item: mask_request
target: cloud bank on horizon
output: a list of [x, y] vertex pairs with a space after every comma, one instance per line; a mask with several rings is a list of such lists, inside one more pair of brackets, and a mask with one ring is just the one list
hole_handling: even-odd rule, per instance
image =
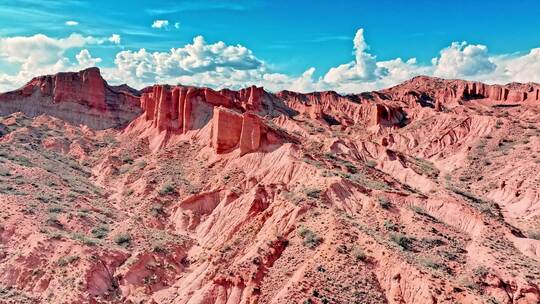
[[[489, 83], [526, 82], [540, 82], [540, 48], [534, 48], [525, 53], [515, 54], [490, 54], [487, 46], [465, 42], [455, 42], [443, 49], [427, 64], [419, 64], [415, 58], [383, 60], [377, 60], [364, 37], [364, 28], [356, 31], [352, 44], [351, 60], [331, 68], [318, 77], [314, 77], [315, 67], [308, 67], [301, 75], [292, 75], [275, 68], [272, 63], [259, 58], [253, 51], [240, 44], [228, 45], [221, 41], [209, 42], [202, 36], [196, 36], [191, 43], [162, 52], [151, 52], [144, 49], [124, 49], [120, 34], [113, 33], [108, 37], [85, 36], [75, 33], [63, 38], [54, 38], [41, 34], [26, 36], [0, 37], [0, 65], [10, 65], [15, 72], [9, 73], [0, 71], [0, 92], [18, 88], [35, 76], [63, 71], [74, 71], [93, 66], [100, 67], [106, 80], [113, 84], [126, 83], [133, 87], [140, 88], [157, 83], [182, 84], [217, 88], [239, 88], [252, 85], [263, 86], [270, 91], [289, 90], [302, 92], [332, 90], [342, 93], [357, 93], [391, 86], [418, 75], [422, 75], [483, 81]], [[107, 58], [113, 65], [103, 65], [105, 59], [90, 55], [89, 46], [118, 47], [114, 58]], [[160, 29], [170, 26], [168, 20], [156, 20], [151, 28]], [[70, 26], [77, 26], [76, 21], [65, 21]], [[175, 28], [179, 28], [179, 23], [175, 23]]]

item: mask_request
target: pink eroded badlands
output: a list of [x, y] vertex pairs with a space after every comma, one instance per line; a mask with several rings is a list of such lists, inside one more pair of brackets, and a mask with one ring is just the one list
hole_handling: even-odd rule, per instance
[[155, 85], [138, 91], [125, 86], [108, 86], [95, 67], [84, 71], [37, 77], [20, 89], [0, 95], [0, 303], [388, 303], [540, 303], [540, 109], [539, 84], [488, 85], [476, 82], [417, 77], [389, 89], [352, 95], [322, 92], [304, 94], [287, 91], [271, 93], [255, 86], [236, 91], [183, 86]]

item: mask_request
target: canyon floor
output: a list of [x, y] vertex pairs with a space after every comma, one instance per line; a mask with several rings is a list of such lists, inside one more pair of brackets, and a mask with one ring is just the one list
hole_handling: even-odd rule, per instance
[[94, 71], [37, 78], [20, 90], [0, 95], [0, 303], [457, 303], [540, 303], [540, 103], [537, 84], [493, 86], [470, 82], [419, 77], [387, 90], [344, 96], [331, 92], [303, 94], [285, 91], [273, 94], [254, 87], [238, 91], [156, 85], [139, 91], [109, 86]]

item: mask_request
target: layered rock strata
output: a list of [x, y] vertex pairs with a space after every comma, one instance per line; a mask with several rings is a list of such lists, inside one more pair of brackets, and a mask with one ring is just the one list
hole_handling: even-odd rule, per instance
[[141, 113], [139, 106], [139, 97], [134, 94], [135, 90], [126, 90], [109, 86], [102, 77], [98, 68], [90, 68], [79, 72], [68, 72], [36, 77], [18, 90], [0, 94], [0, 115], [8, 115], [15, 112], [22, 112], [32, 117], [44, 114], [56, 117], [75, 124], [83, 124], [95, 129], [103, 129], [122, 126], [130, 122]]

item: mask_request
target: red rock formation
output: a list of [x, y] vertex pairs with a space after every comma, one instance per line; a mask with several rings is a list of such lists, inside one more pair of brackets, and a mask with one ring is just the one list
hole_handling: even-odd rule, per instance
[[20, 89], [6, 93], [0, 94], [0, 114], [6, 115], [16, 112], [22, 112], [30, 116], [45, 114], [57, 117], [76, 124], [85, 124], [94, 129], [101, 129], [121, 126], [134, 119], [140, 113], [138, 96], [131, 94], [129, 90], [124, 87], [118, 89], [108, 86], [101, 76], [98, 68], [90, 68], [79, 72], [69, 72], [37, 77], [33, 79]]
[[[380, 92], [346, 96], [331, 92], [304, 94], [289, 92], [272, 94], [255, 87], [237, 91], [175, 86], [153, 86], [145, 89], [140, 102], [146, 112], [125, 129], [97, 132], [47, 116], [31, 119], [17, 113], [0, 119], [0, 303], [15, 303], [135, 303], [479, 303], [490, 302], [531, 304], [540, 302], [540, 266], [538, 160], [540, 120], [539, 104], [527, 101], [518, 107], [489, 107], [468, 101], [490, 95], [483, 103], [530, 99], [530, 92], [469, 83], [460, 87], [440, 87], [429, 78], [427, 83]], [[99, 118], [115, 111], [106, 92], [104, 111], [94, 96], [74, 102], [70, 86], [58, 85], [59, 101], [54, 102], [55, 81], [42, 81], [15, 93], [31, 101], [48, 93], [49, 109], [86, 110]], [[441, 109], [444, 113], [423, 108], [419, 103]], [[401, 128], [406, 112], [409, 125]], [[116, 144], [103, 144], [113, 137]]]
[[242, 130], [240, 140], [240, 154], [242, 155], [258, 150], [261, 143], [261, 137], [262, 129], [261, 122], [260, 118], [256, 115], [252, 113], [246, 112], [243, 116]]
[[263, 101], [263, 97], [266, 93], [262, 87], [250, 86], [252, 87], [242, 89], [238, 91], [234, 91], [226, 89], [221, 90], [220, 93], [225, 96], [226, 96], [235, 103], [240, 105], [243, 109], [251, 111], [258, 112], [262, 111]]
[[[180, 133], [184, 133], [190, 130], [199, 128], [205, 125], [213, 115], [222, 115], [224, 120], [229, 119], [233, 119], [234, 112], [222, 110], [223, 111], [211, 110], [215, 107], [221, 107], [230, 109], [234, 109], [239, 112], [255, 110], [260, 112], [263, 110], [262, 103], [262, 97], [265, 93], [262, 88], [252, 87], [236, 91], [229, 90], [215, 91], [209, 88], [202, 88], [178, 86], [173, 87], [160, 85], [156, 85], [150, 88], [146, 88], [141, 98], [141, 106], [144, 111], [145, 119], [152, 122], [152, 126], [157, 128], [161, 131], [166, 130]], [[242, 124], [240, 115], [240, 122], [238, 125], [238, 135], [235, 141], [235, 145], [239, 143]], [[234, 129], [234, 125], [228, 126], [228, 122], [224, 122], [223, 126], [215, 125], [216, 130], [220, 130], [224, 127], [229, 127]], [[258, 146], [257, 141], [251, 142], [245, 141], [244, 147], [250, 146], [253, 147]], [[255, 114], [249, 114], [250, 122], [254, 121]], [[226, 147], [227, 143], [222, 145]], [[253, 132], [258, 133], [255, 129]]]
[[184, 133], [189, 130], [193, 129], [195, 122], [201, 117], [193, 117], [192, 112], [204, 103], [210, 106], [215, 106], [234, 107], [232, 100], [216, 91], [208, 88], [184, 87], [180, 86], [174, 87], [159, 85], [155, 85], [151, 89], [146, 89], [141, 98], [141, 106], [145, 113], [146, 120], [154, 122], [151, 124], [161, 130], [175, 131], [180, 133]]
[[79, 73], [58, 73], [54, 79], [53, 91], [52, 93], [54, 102], [69, 102], [88, 103], [91, 108], [95, 108], [103, 111], [106, 110], [105, 97], [105, 82], [101, 77], [99, 69], [95, 68], [90, 68]]
[[239, 142], [243, 128], [243, 119], [242, 115], [221, 107], [214, 108], [212, 141], [212, 145], [217, 153], [220, 154], [229, 151], [237, 146]]
[[478, 82], [459, 80], [447, 80], [433, 77], [419, 76], [394, 87], [380, 91], [382, 93], [388, 95], [391, 100], [403, 101], [409, 104], [415, 103], [426, 104], [431, 104], [438, 108], [452, 106], [471, 100], [484, 100], [494, 102], [507, 102], [511, 103], [532, 102], [540, 102], [540, 85], [531, 83], [527, 84], [513, 83], [502, 85], [489, 85]]
[[377, 104], [372, 106], [372, 112], [370, 120], [371, 125], [384, 125], [388, 126], [397, 125], [405, 119], [405, 116], [403, 111], [400, 107], [381, 104]]
[[343, 96], [331, 91], [325, 92], [318, 92], [303, 94], [287, 91], [283, 91], [276, 94], [277, 97], [285, 102], [290, 107], [298, 112], [307, 116], [312, 119], [324, 120], [330, 124], [337, 124], [350, 125], [354, 124], [379, 125], [390, 126], [397, 125], [405, 118], [405, 113], [400, 107], [378, 104], [373, 107], [373, 102], [378, 102], [385, 101], [385, 97], [375, 92], [370, 94], [350, 95]]
[[272, 133], [269, 128], [265, 126], [261, 119], [252, 109], [258, 109], [259, 113], [263, 111], [262, 97], [265, 93], [262, 88], [252, 87], [236, 91], [229, 90], [215, 91], [211, 89], [179, 86], [174, 87], [158, 85], [145, 89], [141, 99], [141, 106], [144, 111], [144, 119], [151, 122], [151, 126], [159, 129], [182, 134], [188, 131], [201, 128], [212, 120], [212, 136], [211, 145], [219, 155], [239, 147], [241, 155], [258, 150], [264, 138], [270, 143], [280, 143], [280, 136]]
[[[229, 152], [235, 148], [239, 148], [241, 156], [259, 150], [263, 141], [270, 143], [278, 143], [280, 137], [272, 131], [269, 127], [264, 124], [259, 116], [251, 112], [240, 114], [222, 107], [215, 107], [214, 112], [212, 130], [212, 147], [214, 147], [215, 152], [219, 154]], [[278, 138], [277, 141], [273, 138]]]

